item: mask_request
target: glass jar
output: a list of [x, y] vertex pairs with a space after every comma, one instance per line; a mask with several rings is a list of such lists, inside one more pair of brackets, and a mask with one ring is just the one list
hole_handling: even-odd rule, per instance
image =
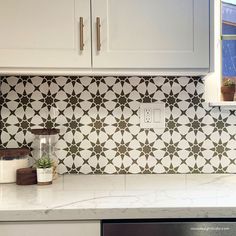
[[32, 129], [31, 131], [35, 136], [32, 147], [33, 149], [33, 157], [35, 161], [36, 161], [41, 158], [50, 158], [53, 162], [53, 178], [54, 180], [57, 176], [57, 172], [58, 160], [56, 153], [56, 143], [58, 139], [59, 129]]
[[25, 168], [29, 167], [29, 159], [30, 149], [26, 148], [22, 147], [24, 148], [12, 148], [0, 149], [0, 183], [12, 183], [16, 182], [16, 172], [18, 169]]

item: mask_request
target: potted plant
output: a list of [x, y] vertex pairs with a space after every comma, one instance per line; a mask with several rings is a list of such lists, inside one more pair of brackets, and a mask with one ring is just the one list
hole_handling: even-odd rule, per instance
[[224, 101], [234, 101], [235, 87], [235, 81], [231, 79], [225, 79], [223, 82], [223, 84], [221, 88], [221, 91], [223, 98]]
[[37, 160], [36, 165], [37, 169], [37, 181], [39, 185], [45, 185], [52, 184], [53, 174], [53, 162], [49, 157], [45, 156], [46, 157], [41, 157], [41, 158]]

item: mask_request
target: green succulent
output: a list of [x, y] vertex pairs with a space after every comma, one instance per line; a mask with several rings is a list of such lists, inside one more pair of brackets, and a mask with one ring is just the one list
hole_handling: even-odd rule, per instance
[[226, 79], [223, 81], [223, 85], [226, 86], [230, 87], [231, 86], [235, 86], [235, 81], [231, 79]]
[[39, 159], [36, 161], [36, 164], [37, 168], [45, 168], [43, 169], [47, 168], [51, 168], [53, 164], [53, 161], [48, 157], [43, 157]]

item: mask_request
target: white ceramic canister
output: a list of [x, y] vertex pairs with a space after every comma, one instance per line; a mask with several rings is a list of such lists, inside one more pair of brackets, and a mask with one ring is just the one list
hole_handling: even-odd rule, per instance
[[21, 168], [25, 168], [29, 167], [29, 160], [28, 156], [30, 152], [30, 150], [26, 148], [13, 148], [9, 149], [0, 149], [0, 183], [12, 183], [16, 182], [16, 170]]

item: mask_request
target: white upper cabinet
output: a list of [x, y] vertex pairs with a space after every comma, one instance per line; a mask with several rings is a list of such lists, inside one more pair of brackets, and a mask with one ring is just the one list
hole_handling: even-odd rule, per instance
[[209, 0], [80, 0], [0, 0], [0, 68], [25, 68], [32, 69], [36, 68], [55, 69], [77, 69], [81, 68], [110, 69], [166, 69], [204, 69], [209, 68]]
[[[16, 67], [35, 68], [39, 67], [50, 68], [68, 68], [91, 67], [91, 63], [90, 12], [90, 0], [4, 0], [0, 0], [0, 67]], [[79, 43], [84, 43], [83, 51]], [[84, 26], [82, 28], [82, 20]], [[83, 42], [79, 40], [83, 38]]]
[[[97, 38], [93, 42], [93, 66], [96, 68], [209, 68], [209, 0], [92, 0], [92, 26], [93, 38]], [[100, 42], [102, 48], [97, 48]], [[97, 20], [100, 20], [100, 28], [99, 26]]]

